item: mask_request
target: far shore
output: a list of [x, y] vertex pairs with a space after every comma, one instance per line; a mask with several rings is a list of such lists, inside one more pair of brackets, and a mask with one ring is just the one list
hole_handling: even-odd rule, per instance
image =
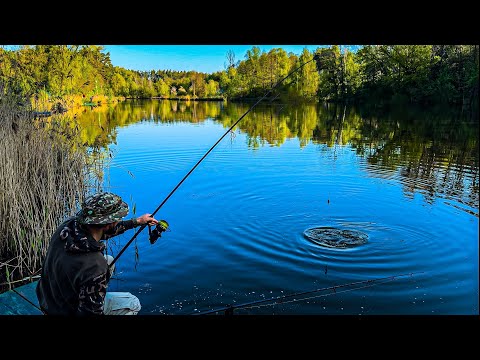
[[223, 101], [227, 99], [220, 97], [198, 98], [180, 97], [158, 97], [142, 98], [126, 97], [126, 99], [147, 99], [166, 100], [171, 100], [190, 101]]

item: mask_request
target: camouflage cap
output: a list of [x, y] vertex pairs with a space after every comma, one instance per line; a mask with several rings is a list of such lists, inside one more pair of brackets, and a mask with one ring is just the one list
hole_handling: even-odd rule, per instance
[[129, 209], [128, 205], [123, 201], [121, 197], [112, 193], [105, 192], [99, 193], [87, 197], [82, 205], [82, 209], [77, 214], [78, 220], [84, 224], [107, 224], [122, 220], [128, 213]]

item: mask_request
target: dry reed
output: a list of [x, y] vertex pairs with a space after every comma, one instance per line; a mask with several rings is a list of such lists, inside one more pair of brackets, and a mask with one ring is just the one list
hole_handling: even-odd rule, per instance
[[35, 119], [32, 112], [25, 108], [19, 107], [15, 101], [3, 97], [0, 101], [0, 292], [5, 289], [5, 284], [9, 285], [21, 278], [38, 274], [52, 234], [60, 223], [69, 216], [74, 215], [87, 192], [88, 173], [86, 167], [87, 160], [84, 148], [77, 143], [75, 130], [58, 117]]

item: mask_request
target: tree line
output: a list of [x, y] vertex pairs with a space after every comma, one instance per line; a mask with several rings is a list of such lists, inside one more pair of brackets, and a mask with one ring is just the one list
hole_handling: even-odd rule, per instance
[[[472, 104], [478, 102], [479, 45], [372, 45], [360, 46], [355, 52], [344, 46], [319, 47], [313, 53], [305, 48], [301, 54], [288, 53], [280, 47], [266, 52], [255, 46], [246, 52], [243, 59], [237, 61], [232, 50], [226, 53], [227, 64], [224, 70], [209, 74], [193, 71], [154, 70], [148, 71], [131, 70], [112, 65], [110, 55], [102, 46], [90, 45], [32, 45], [14, 49], [0, 48], [0, 92], [27, 97], [45, 95], [52, 99], [74, 95], [89, 99], [95, 96], [138, 98], [214, 98], [237, 99], [258, 98], [295, 68], [309, 61], [302, 69], [284, 81], [273, 96], [288, 101], [325, 101], [338, 102], [349, 101], [386, 103], [390, 102]], [[319, 55], [317, 61], [311, 61], [315, 54]]]

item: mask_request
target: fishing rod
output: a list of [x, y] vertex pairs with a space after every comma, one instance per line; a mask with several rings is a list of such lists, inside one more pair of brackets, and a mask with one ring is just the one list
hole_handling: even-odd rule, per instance
[[[190, 315], [205, 315], [224, 311], [225, 315], [233, 315], [233, 311], [236, 309], [249, 307], [270, 306], [281, 303], [287, 303], [292, 301], [285, 301], [285, 299], [314, 293], [329, 290], [333, 290], [333, 293], [325, 295], [319, 295], [314, 297], [325, 296], [335, 294], [337, 294], [337, 289], [343, 288], [356, 285], [367, 284], [367, 285], [348, 290], [345, 290], [341, 292], [353, 291], [361, 288], [373, 286], [382, 281], [392, 281], [399, 277], [412, 276], [415, 274], [420, 274], [425, 272], [413, 272], [374, 279], [348, 283], [349, 284], [337, 285], [324, 288], [301, 292], [259, 300], [258, 300], [237, 305], [228, 305], [224, 307], [197, 313], [193, 313]], [[273, 304], [265, 304], [265, 303], [273, 301]], [[299, 301], [305, 300], [310, 298], [298, 300]], [[298, 301], [295, 298], [293, 301]]]
[[12, 291], [21, 297], [37, 309], [43, 314], [46, 315], [46, 313], [36, 304], [29, 299], [19, 291], [15, 290], [17, 289], [12, 289]]
[[[269, 95], [286, 79], [303, 67], [314, 60], [317, 61], [319, 60], [319, 55], [315, 54], [312, 59], [302, 64], [292, 71], [279, 81], [269, 90], [236, 121], [199, 160], [188, 172], [182, 179], [171, 191], [166, 197], [154, 211], [151, 215], [153, 217], [158, 211], [188, 177], [205, 158], [238, 123], [256, 106]], [[133, 236], [120, 251], [118, 254], [110, 264], [109, 267], [112, 267], [117, 260], [138, 235], [143, 231], [147, 224], [143, 224], [135, 233]], [[168, 226], [168, 222], [162, 221], [158, 230], [156, 229], [157, 233], [155, 235], [160, 236], [162, 231], [165, 231]]]

